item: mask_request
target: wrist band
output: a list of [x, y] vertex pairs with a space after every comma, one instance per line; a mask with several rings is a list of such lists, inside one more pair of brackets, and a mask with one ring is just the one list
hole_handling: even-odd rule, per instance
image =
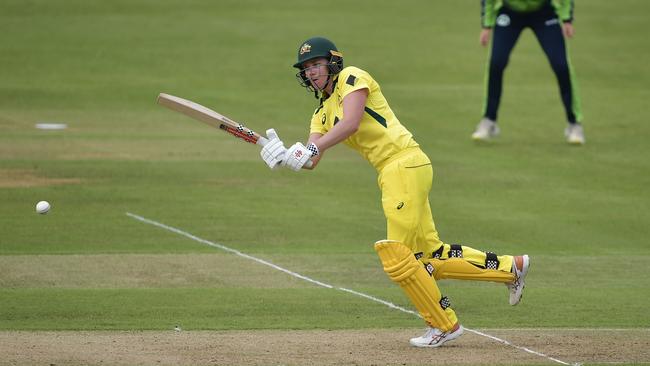
[[306, 147], [312, 154], [314, 157], [319, 155], [319, 150], [317, 146], [313, 143], [309, 143]]

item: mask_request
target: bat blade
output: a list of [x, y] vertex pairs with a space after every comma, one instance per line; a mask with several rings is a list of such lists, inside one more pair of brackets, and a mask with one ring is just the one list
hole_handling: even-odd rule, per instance
[[[157, 100], [158, 104], [180, 113], [184, 114], [189, 117], [200, 121], [226, 132], [247, 142], [263, 146], [268, 143], [268, 139], [262, 136], [258, 133], [246, 127], [242, 124], [234, 121], [227, 117], [213, 110], [192, 101], [172, 95], [164, 93], [159, 93]], [[313, 166], [312, 160], [306, 162], [305, 166], [309, 168]]]
[[172, 95], [164, 93], [159, 93], [157, 100], [158, 104], [180, 113], [184, 114], [189, 117], [198, 120], [221, 130], [229, 133], [247, 142], [264, 146], [269, 141], [256, 132], [233, 120], [213, 110], [192, 101]]

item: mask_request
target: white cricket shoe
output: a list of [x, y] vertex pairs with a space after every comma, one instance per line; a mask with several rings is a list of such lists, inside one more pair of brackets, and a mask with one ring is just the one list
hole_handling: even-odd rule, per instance
[[530, 259], [528, 255], [521, 256], [515, 256], [513, 259], [513, 267], [512, 271], [515, 275], [515, 280], [511, 283], [506, 285], [510, 292], [509, 302], [511, 306], [517, 305], [520, 301], [523, 294], [523, 290], [525, 286], [525, 278], [527, 274], [530, 264]]
[[574, 145], [581, 145], [585, 144], [585, 140], [583, 128], [580, 123], [570, 123], [566, 128], [564, 132], [566, 138], [568, 143]]
[[412, 345], [416, 347], [427, 347], [432, 348], [441, 346], [445, 343], [449, 341], [453, 340], [459, 337], [463, 334], [464, 329], [461, 325], [457, 323], [451, 331], [444, 332], [436, 328], [428, 327], [427, 331], [422, 336], [415, 338], [411, 338], [409, 342]]
[[500, 132], [500, 130], [496, 122], [488, 118], [483, 118], [479, 123], [476, 128], [475, 132], [471, 136], [473, 140], [482, 141], [486, 141], [492, 138], [497, 136]]

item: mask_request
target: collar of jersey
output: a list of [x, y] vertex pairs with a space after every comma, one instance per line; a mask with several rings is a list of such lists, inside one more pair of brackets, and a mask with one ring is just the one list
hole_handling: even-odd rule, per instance
[[[332, 94], [333, 94], [335, 89], [336, 89], [338, 82], [338, 75], [337, 75], [333, 82], [333, 90]], [[331, 96], [331, 94], [326, 97], [324, 96], [321, 97], [320, 102], [321, 104]]]

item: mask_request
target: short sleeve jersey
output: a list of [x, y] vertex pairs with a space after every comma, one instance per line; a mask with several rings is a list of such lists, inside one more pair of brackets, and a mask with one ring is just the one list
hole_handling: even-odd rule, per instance
[[337, 76], [333, 93], [326, 99], [321, 100], [321, 104], [315, 111], [311, 121], [310, 132], [324, 134], [344, 118], [343, 111], [343, 100], [349, 93], [362, 89], [368, 89], [368, 95], [363, 116], [358, 130], [343, 142], [359, 153], [378, 170], [385, 161], [394, 155], [406, 149], [419, 146], [412, 135], [400, 122], [391, 109], [382, 93], [378, 84], [368, 72], [355, 67], [345, 67]]

